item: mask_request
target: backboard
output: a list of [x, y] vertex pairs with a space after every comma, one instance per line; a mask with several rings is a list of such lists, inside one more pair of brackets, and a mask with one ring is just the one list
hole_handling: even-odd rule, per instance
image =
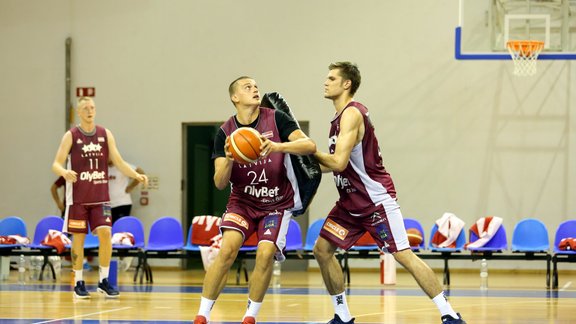
[[532, 40], [544, 42], [544, 48], [538, 59], [576, 60], [576, 0], [459, 0], [458, 23], [455, 32], [455, 59], [470, 60], [510, 60], [511, 58], [507, 51], [506, 45], [509, 40]]

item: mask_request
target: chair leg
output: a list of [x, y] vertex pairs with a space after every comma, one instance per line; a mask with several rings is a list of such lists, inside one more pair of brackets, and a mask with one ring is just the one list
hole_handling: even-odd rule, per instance
[[557, 257], [555, 254], [552, 259], [553, 263], [553, 272], [552, 277], [553, 275], [552, 283], [552, 287], [553, 289], [557, 289], [558, 287], [558, 280], [557, 261]]
[[38, 280], [41, 281], [43, 280], [43, 274], [46, 266], [49, 262], [48, 257], [48, 255], [44, 254], [43, 257], [43, 262], [39, 276]]
[[450, 274], [448, 262], [449, 258], [447, 257], [445, 258], [444, 259], [444, 278], [443, 282], [448, 288], [450, 285]]
[[546, 288], [549, 289], [550, 287], [550, 273], [551, 271], [550, 266], [551, 258], [549, 254], [547, 254], [546, 263], [547, 268], [546, 275]]

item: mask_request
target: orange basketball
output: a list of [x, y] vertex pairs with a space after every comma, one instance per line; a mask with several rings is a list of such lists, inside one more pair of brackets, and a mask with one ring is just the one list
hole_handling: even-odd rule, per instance
[[418, 229], [414, 228], [410, 228], [406, 230], [408, 236], [409, 244], [412, 247], [418, 247], [421, 243], [423, 239], [422, 234]]
[[235, 161], [242, 164], [252, 163], [258, 160], [261, 152], [260, 147], [262, 143], [259, 132], [253, 128], [247, 127], [241, 127], [234, 131], [228, 138], [229, 144], [229, 149], [233, 156]]

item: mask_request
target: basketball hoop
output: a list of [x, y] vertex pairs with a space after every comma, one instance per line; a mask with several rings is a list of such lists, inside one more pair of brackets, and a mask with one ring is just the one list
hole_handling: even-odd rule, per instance
[[507, 41], [507, 47], [514, 63], [514, 74], [520, 76], [531, 76], [536, 74], [536, 65], [538, 56], [544, 47], [544, 41], [539, 41], [517, 40]]

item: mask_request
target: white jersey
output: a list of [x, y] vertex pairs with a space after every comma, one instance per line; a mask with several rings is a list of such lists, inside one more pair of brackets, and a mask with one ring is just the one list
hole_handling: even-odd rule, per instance
[[[108, 167], [109, 183], [108, 181], [109, 187], [110, 204], [112, 208], [114, 208], [119, 206], [132, 205], [131, 193], [126, 193], [126, 189], [130, 182], [131, 182], [131, 178], [125, 175], [113, 165]], [[132, 169], [136, 169], [136, 166], [129, 164]]]

